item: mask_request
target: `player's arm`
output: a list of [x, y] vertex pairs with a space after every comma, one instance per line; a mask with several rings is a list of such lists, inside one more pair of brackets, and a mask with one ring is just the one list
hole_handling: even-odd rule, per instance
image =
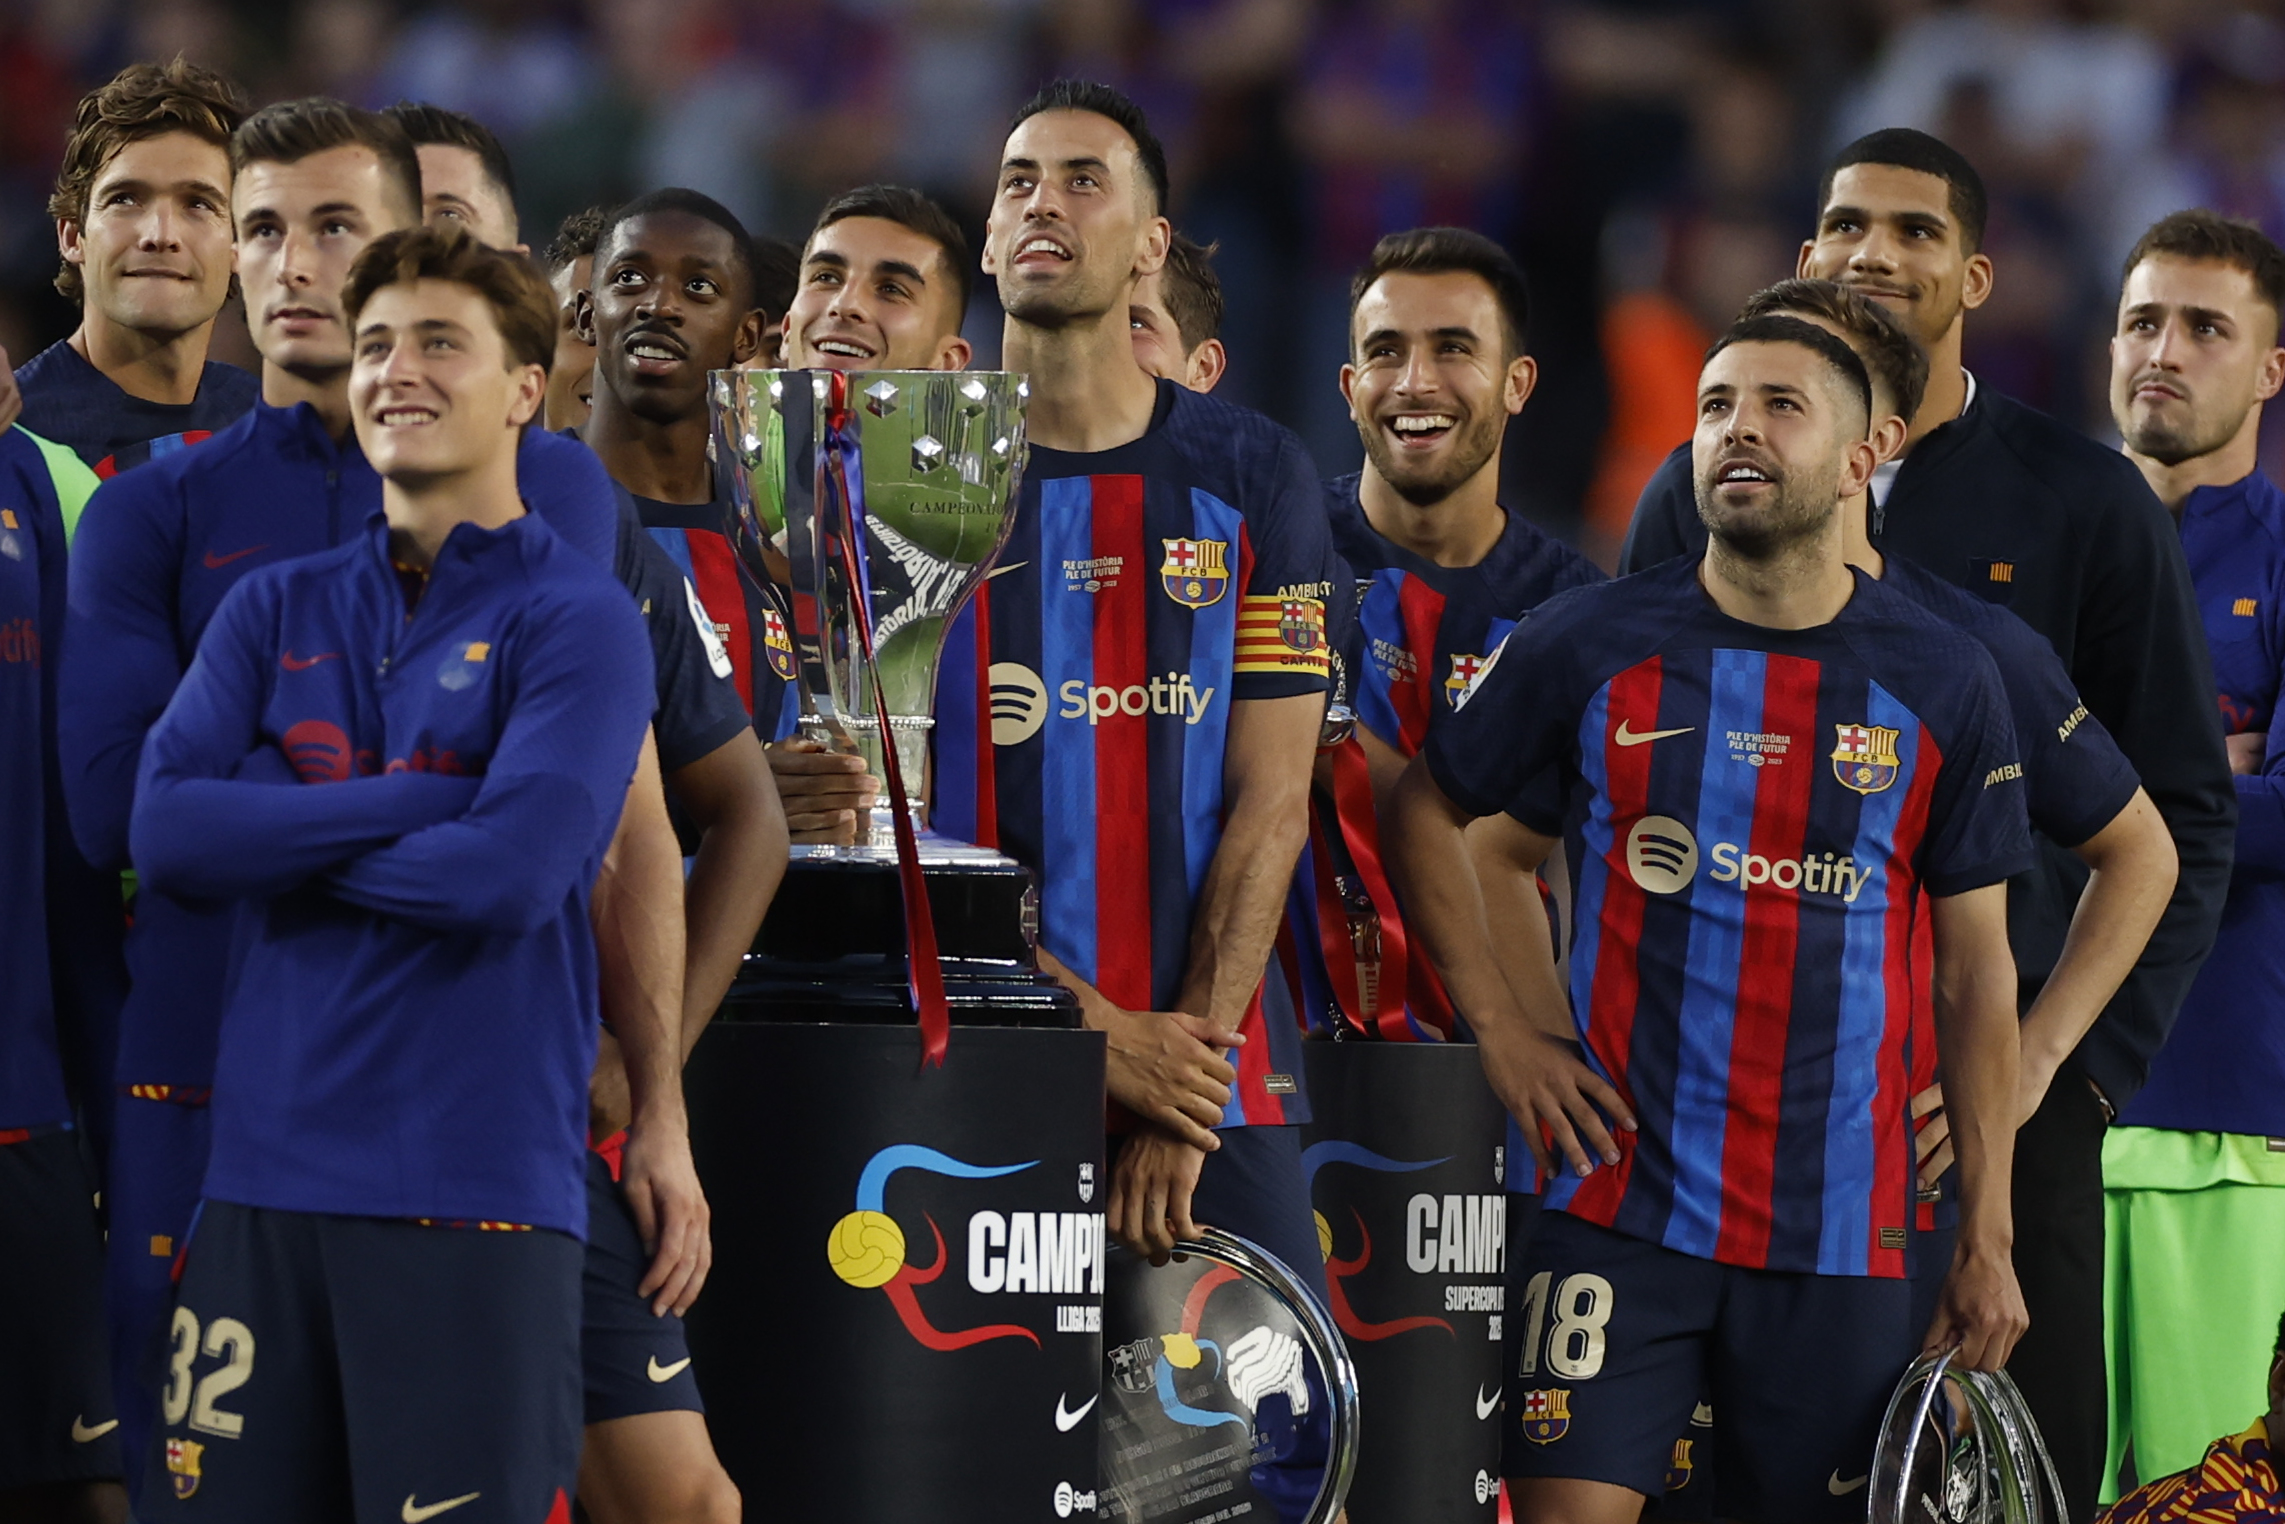
[[606, 851], [592, 891], [589, 911], [597, 943], [600, 1000], [604, 1025], [590, 1087], [591, 1136], [598, 1141], [626, 1127], [629, 1117], [627, 1078], [615, 1032], [638, 1021], [678, 1023], [684, 977], [684, 887], [679, 846], [666, 811], [654, 732], [646, 735], [612, 842]]
[[1934, 1012], [1943, 1079], [1958, 1157], [1961, 1215], [1953, 1261], [1924, 1348], [1932, 1350], [1958, 1346], [1955, 1364], [1978, 1370], [1998, 1370], [2028, 1325], [2028, 1317], [2012, 1264], [2011, 1170], [2018, 1092], [2016, 972], [2007, 940], [2005, 884], [1994, 883], [1953, 895], [1932, 897], [1934, 949]]
[[279, 894], [357, 856], [463, 812], [476, 798], [478, 779], [408, 772], [304, 786], [258, 730], [270, 655], [254, 633], [265, 617], [250, 587], [241, 587], [226, 599], [194, 664], [142, 747], [130, 838], [142, 878], [163, 892], [194, 898], [228, 899]]
[[787, 823], [759, 743], [751, 729], [741, 729], [727, 744], [672, 773], [670, 785], [701, 838], [686, 887], [688, 960], [680, 1031], [681, 1053], [686, 1057], [719, 1007], [735, 977], [785, 873], [789, 855]]
[[1484, 898], [1488, 924], [1498, 929], [1491, 946], [1502, 973], [1524, 1014], [1546, 1035], [1562, 1042], [1575, 1041], [1577, 1033], [1562, 981], [1562, 961], [1540, 886], [1541, 874], [1560, 875], [1564, 863], [1560, 852], [1549, 847], [1550, 837], [1529, 828], [1505, 811], [1475, 820], [1464, 830], [1473, 869]]
[[683, 889], [679, 849], [666, 811], [653, 738], [646, 733], [621, 823], [599, 879], [596, 913], [600, 944], [604, 1005], [628, 1091], [629, 1122], [620, 1175], [642, 1240], [654, 1258], [637, 1291], [653, 1300], [655, 1313], [685, 1313], [702, 1288], [711, 1263], [709, 1211], [691, 1165], [681, 1084], [684, 959]]
[[[1409, 927], [1417, 934], [1455, 1002], [1475, 1031], [1488, 1078], [1518, 1122], [1540, 1168], [1552, 1172], [1559, 1166], [1541, 1131], [1550, 1132], [1564, 1161], [1582, 1177], [1590, 1173], [1596, 1159], [1615, 1165], [1621, 1156], [1602, 1118], [1607, 1113], [1624, 1130], [1635, 1123], [1619, 1094], [1551, 1033], [1569, 1028], [1568, 1014], [1548, 937], [1519, 938], [1507, 952], [1513, 976], [1494, 952], [1491, 922], [1466, 835], [1471, 815], [1438, 785], [1424, 753], [1409, 764], [1392, 797], [1386, 844]], [[1515, 822], [1507, 861], [1534, 871], [1560, 843]]]
[[180, 546], [151, 482], [129, 474], [104, 485], [89, 504], [71, 548], [69, 602], [57, 692], [58, 748], [69, 822], [82, 855], [98, 867], [123, 868], [128, 864], [130, 822], [144, 743], [185, 674], [175, 633], [174, 589], [179, 573]]

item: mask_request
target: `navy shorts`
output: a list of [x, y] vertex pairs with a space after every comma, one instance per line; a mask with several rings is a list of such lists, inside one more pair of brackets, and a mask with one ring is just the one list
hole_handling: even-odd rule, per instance
[[173, 1268], [194, 1219], [210, 1147], [210, 1110], [206, 1105], [124, 1096], [118, 1098], [108, 1173], [109, 1235], [102, 1278], [113, 1384], [131, 1503], [139, 1508], [165, 1364], [166, 1335], [173, 1302]]
[[1862, 1519], [1878, 1426], [1890, 1393], [1916, 1351], [1919, 1331], [1911, 1327], [1908, 1281], [1756, 1270], [1724, 1265], [1605, 1229], [1564, 1212], [1543, 1213], [1521, 1262], [1512, 1261], [1508, 1319], [1521, 1327], [1523, 1340], [1505, 1404], [1505, 1470], [1516, 1478], [1572, 1478], [1613, 1483], [1655, 1498], [1688, 1481], [1708, 1401], [1721, 1426], [1714, 1513], [1784, 1524], [1835, 1524]]
[[123, 1470], [105, 1350], [101, 1296], [101, 1246], [92, 1176], [75, 1133], [58, 1128], [0, 1146], [0, 1491], [52, 1483], [119, 1478]]
[[395, 1524], [449, 1515], [449, 1524], [531, 1524], [568, 1519], [581, 1445], [579, 1362], [580, 1242], [565, 1233], [430, 1226], [399, 1220], [289, 1212], [207, 1201], [195, 1226], [172, 1319], [160, 1419], [139, 1517], [234, 1524], [308, 1524], [316, 1520]]
[[587, 1161], [588, 1233], [582, 1273], [581, 1352], [585, 1424], [662, 1411], [704, 1411], [680, 1315], [654, 1316], [650, 1301], [636, 1292], [649, 1266], [625, 1195], [604, 1159], [590, 1151]]

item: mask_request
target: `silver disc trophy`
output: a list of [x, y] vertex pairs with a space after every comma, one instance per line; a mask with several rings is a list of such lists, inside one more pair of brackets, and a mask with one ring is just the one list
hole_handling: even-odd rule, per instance
[[2006, 1374], [1951, 1370], [1949, 1352], [1923, 1356], [1915, 1361], [1893, 1394], [1884, 1419], [1872, 1469], [1868, 1505], [1870, 1524], [2057, 1524], [2068, 1517], [2059, 1480], [2037, 1428], [2015, 1384]]

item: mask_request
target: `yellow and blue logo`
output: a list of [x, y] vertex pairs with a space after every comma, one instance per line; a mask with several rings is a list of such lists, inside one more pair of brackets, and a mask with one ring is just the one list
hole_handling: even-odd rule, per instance
[[1569, 1424], [1568, 1399], [1571, 1394], [1568, 1389], [1541, 1389], [1527, 1392], [1522, 1400], [1521, 1426], [1526, 1439], [1538, 1444], [1550, 1444], [1560, 1439], [1567, 1433]]
[[796, 665], [794, 647], [782, 615], [776, 608], [765, 608], [763, 612], [764, 627], [763, 631], [764, 647], [770, 669], [780, 680], [791, 681], [796, 675]]
[[959, 1179], [990, 1179], [1015, 1174], [1033, 1168], [1038, 1160], [1003, 1166], [974, 1166], [925, 1146], [908, 1144], [886, 1147], [870, 1158], [859, 1177], [853, 1210], [836, 1221], [828, 1236], [825, 1253], [835, 1275], [853, 1288], [884, 1291], [909, 1334], [931, 1350], [951, 1351], [1002, 1338], [1023, 1338], [1039, 1345], [1037, 1333], [1017, 1325], [990, 1325], [948, 1332], [932, 1327], [919, 1305], [915, 1289], [938, 1280], [949, 1262], [944, 1238], [933, 1218], [923, 1215], [935, 1240], [934, 1264], [922, 1271], [909, 1262], [906, 1236], [900, 1224], [885, 1209], [885, 1189], [892, 1174], [909, 1167]]

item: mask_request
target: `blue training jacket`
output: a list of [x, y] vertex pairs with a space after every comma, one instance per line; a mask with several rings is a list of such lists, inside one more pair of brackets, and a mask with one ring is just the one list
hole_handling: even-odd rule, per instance
[[639, 615], [613, 576], [528, 514], [495, 531], [463, 523], [447, 537], [410, 618], [381, 515], [340, 549], [251, 573], [222, 602], [192, 665], [143, 749], [130, 840], [148, 887], [183, 899], [250, 901], [224, 1012], [206, 1196], [280, 1210], [514, 1223], [584, 1234], [587, 1094], [600, 1017], [588, 894], [614, 829], [654, 703], [649, 646]]

